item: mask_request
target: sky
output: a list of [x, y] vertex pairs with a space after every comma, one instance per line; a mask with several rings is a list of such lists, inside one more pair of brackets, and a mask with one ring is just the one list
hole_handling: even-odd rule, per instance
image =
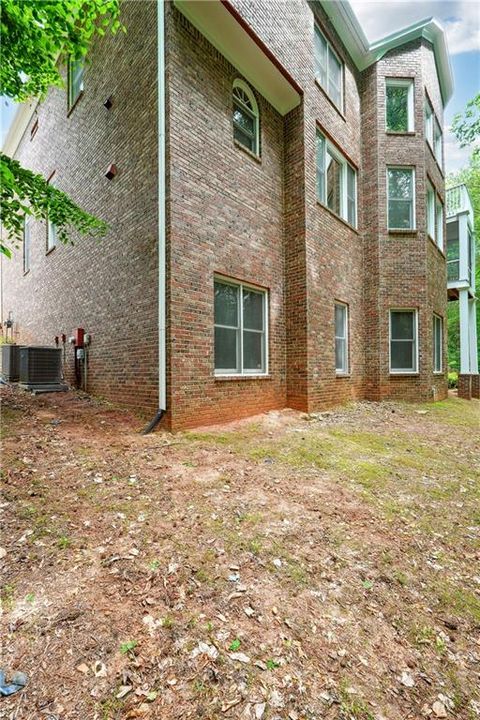
[[[466, 102], [480, 92], [480, 2], [468, 0], [388, 0], [351, 0], [351, 4], [369, 41], [373, 41], [420, 20], [433, 16], [442, 23], [446, 30], [454, 78], [454, 94], [445, 111], [445, 159], [447, 172], [454, 172], [467, 164], [471, 149], [461, 149], [449, 129], [453, 116], [464, 109]], [[0, 97], [1, 137], [1, 144], [9, 126], [14, 109], [12, 103]]]
[[463, 0], [446, 0], [428, 1], [395, 0], [387, 2], [383, 0], [350, 0], [351, 5], [369, 41], [372, 42], [401, 28], [430, 17], [434, 17], [441, 22], [446, 31], [454, 79], [454, 93], [445, 110], [444, 122], [445, 126], [445, 163], [447, 172], [454, 172], [467, 165], [472, 148], [460, 148], [455, 138], [449, 129], [453, 116], [464, 109], [466, 103], [480, 91], [480, 3]]

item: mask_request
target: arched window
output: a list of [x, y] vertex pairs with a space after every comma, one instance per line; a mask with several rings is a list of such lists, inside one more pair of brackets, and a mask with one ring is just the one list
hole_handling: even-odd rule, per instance
[[254, 94], [246, 83], [239, 79], [235, 79], [233, 86], [233, 116], [234, 138], [245, 147], [256, 155], [260, 155], [259, 148], [259, 112], [257, 103]]

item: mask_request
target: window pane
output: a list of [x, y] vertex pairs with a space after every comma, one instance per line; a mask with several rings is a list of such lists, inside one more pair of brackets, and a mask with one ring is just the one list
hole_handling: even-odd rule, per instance
[[414, 370], [414, 343], [411, 341], [393, 341], [391, 344], [391, 367], [395, 370]]
[[325, 138], [317, 132], [316, 145], [316, 164], [317, 172], [316, 179], [317, 183], [316, 187], [317, 191], [317, 197], [321, 202], [325, 202]]
[[431, 145], [433, 145], [433, 111], [431, 106], [427, 98], [425, 100], [425, 132], [426, 138]]
[[238, 297], [239, 287], [218, 282], [214, 282], [214, 293], [215, 299], [214, 303], [215, 325], [224, 325], [238, 327]]
[[257, 370], [261, 372], [264, 371], [262, 355], [262, 348], [264, 340], [264, 336], [263, 333], [257, 332], [250, 332], [246, 329], [243, 334], [243, 365], [245, 370]]
[[442, 363], [442, 319], [434, 315], [433, 322], [433, 361], [434, 371], [439, 372], [441, 371]]
[[347, 220], [351, 225], [356, 226], [356, 174], [354, 170], [347, 164]]
[[252, 290], [244, 288], [243, 291], [243, 325], [245, 329], [258, 330], [263, 331], [263, 293], [256, 292]]
[[437, 365], [437, 370], [440, 371], [442, 364], [442, 323], [440, 319], [437, 319], [437, 330], [436, 343]]
[[413, 184], [412, 171], [411, 169], [393, 168], [389, 168], [388, 173], [388, 183], [389, 199], [402, 199], [406, 200], [413, 198]]
[[336, 304], [335, 307], [335, 333], [336, 337], [340, 338], [344, 338], [346, 334], [345, 333], [346, 308], [342, 305]]
[[433, 190], [429, 187], [427, 191], [427, 230], [429, 235], [433, 238], [435, 237], [434, 209], [435, 203], [435, 199]]
[[328, 54], [328, 92], [335, 104], [339, 107], [341, 106], [341, 78], [342, 68], [341, 64], [331, 49], [329, 47]]
[[412, 170], [399, 168], [388, 168], [388, 193], [389, 197], [388, 218], [389, 228], [396, 229], [413, 229], [413, 175]]
[[254, 135], [255, 126], [255, 122], [253, 118], [244, 110], [238, 106], [239, 105], [234, 104], [233, 119], [235, 124], [241, 129], [250, 134]]
[[341, 203], [341, 165], [330, 153], [327, 148], [326, 156], [327, 168], [327, 204], [330, 209], [337, 214], [340, 215]]
[[409, 90], [408, 86], [387, 85], [386, 92], [387, 98], [386, 121], [388, 130], [396, 132], [408, 132], [408, 98]]
[[234, 329], [215, 327], [215, 369], [220, 370], [230, 370], [234, 372], [239, 372], [237, 344], [238, 331]]
[[327, 82], [327, 43], [325, 39], [318, 29], [315, 27], [315, 66], [316, 76], [321, 85], [326, 88]]
[[389, 203], [388, 215], [389, 219], [389, 228], [394, 229], [410, 229], [413, 227], [412, 208], [411, 202], [400, 201], [396, 200], [390, 200]]
[[255, 152], [254, 138], [248, 135], [235, 126], [234, 127], [234, 138], [240, 143], [250, 150], [250, 151]]
[[407, 339], [412, 340], [414, 337], [414, 313], [411, 311], [395, 311], [391, 313], [391, 336], [393, 340], [403, 340]]
[[437, 243], [439, 247], [443, 250], [443, 207], [441, 203], [437, 203], [436, 208], [436, 233]]
[[346, 343], [345, 339], [340, 338], [336, 338], [335, 343], [335, 353], [336, 371], [346, 371]]
[[74, 103], [83, 88], [84, 60], [82, 58], [75, 60], [69, 60], [69, 96], [70, 104]]

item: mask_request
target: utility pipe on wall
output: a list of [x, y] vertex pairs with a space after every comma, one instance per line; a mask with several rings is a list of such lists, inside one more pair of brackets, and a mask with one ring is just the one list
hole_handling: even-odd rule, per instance
[[146, 434], [152, 431], [166, 412], [166, 255], [166, 194], [165, 171], [165, 41], [164, 18], [164, 0], [157, 0], [157, 75], [158, 149], [158, 350], [159, 356], [158, 360], [159, 406], [157, 414], [141, 433]]

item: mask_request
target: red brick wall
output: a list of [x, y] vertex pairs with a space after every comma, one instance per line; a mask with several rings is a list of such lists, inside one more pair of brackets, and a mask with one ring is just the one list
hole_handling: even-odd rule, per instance
[[[238, 73], [170, 3], [166, 3], [167, 169], [167, 363], [168, 423], [175, 428], [218, 422], [286, 406], [312, 411], [357, 397], [427, 399], [446, 394], [446, 377], [432, 374], [432, 313], [445, 317], [445, 261], [442, 252], [427, 238], [425, 210], [427, 176], [443, 197], [443, 174], [426, 144], [423, 129], [424, 86], [442, 123], [442, 106], [431, 45], [420, 41], [391, 52], [376, 65], [359, 74], [321, 8], [302, 0], [282, 3], [282, 13], [271, 13], [271, 3], [234, 0], [235, 7], [303, 89], [303, 103], [283, 118], [256, 92], [261, 116], [261, 161], [257, 160], [233, 143], [231, 90]], [[125, 2], [123, 18], [129, 33], [96, 42], [85, 75], [85, 94], [67, 119], [65, 90], [55, 90], [38, 110], [39, 130], [31, 143], [28, 129], [17, 156], [27, 165], [48, 175], [55, 169], [55, 182], [88, 209], [110, 221], [111, 231], [101, 243], [85, 240], [45, 255], [45, 225], [35, 223], [31, 273], [23, 277], [20, 254], [5, 270], [5, 310], [14, 310], [20, 341], [51, 342], [54, 336], [80, 325], [92, 334], [89, 389], [98, 394], [153, 411], [157, 406], [157, 156], [155, 3]], [[269, 290], [269, 376], [265, 378], [215, 378], [213, 280], [216, 272]], [[358, 170], [357, 231], [317, 202], [315, 183], [315, 138], [318, 125]], [[416, 307], [419, 311], [420, 365], [416, 376], [392, 377], [389, 373], [389, 308]], [[416, 232], [399, 234], [387, 232], [386, 166], [391, 163], [416, 166]], [[345, 64], [345, 112], [340, 114], [314, 80], [314, 11], [321, 28]], [[384, 124], [385, 76], [415, 78], [415, 134], [387, 137]], [[338, 379], [335, 372], [334, 300], [349, 304], [350, 375]], [[121, 171], [112, 183], [105, 179], [104, 171], [114, 161]], [[113, 94], [114, 107], [106, 112], [102, 101]]]
[[[168, 70], [170, 78], [168, 102], [170, 175], [170, 278], [169, 282], [170, 366], [170, 392], [172, 427], [191, 426], [250, 415], [267, 409], [285, 407], [286, 398], [283, 223], [283, 119], [257, 92], [261, 121], [261, 161], [257, 160], [234, 143], [232, 120], [232, 83], [239, 75], [175, 9], [170, 8], [168, 15]], [[269, 376], [264, 378], [219, 378], [214, 376], [214, 321], [213, 286], [215, 273], [267, 288], [269, 292]]]
[[[48, 176], [55, 170], [54, 180], [57, 187], [68, 192], [79, 205], [107, 221], [111, 228], [103, 240], [75, 239], [75, 246], [59, 246], [46, 255], [46, 223], [32, 221], [31, 271], [23, 276], [22, 249], [16, 251], [13, 261], [3, 261], [3, 313], [13, 310], [17, 341], [52, 345], [55, 337], [63, 332], [70, 336], [79, 325], [92, 335], [89, 368], [89, 390], [93, 393], [126, 404], [152, 411], [158, 407], [157, 316], [157, 228], [156, 61], [156, 5], [148, 2], [125, 2], [121, 13], [129, 32], [98, 39], [91, 49], [84, 79], [84, 93], [68, 118], [66, 89], [54, 89], [40, 106], [30, 125], [38, 119], [38, 131], [30, 142], [30, 126], [26, 131], [16, 156], [25, 166]], [[116, 163], [120, 172], [112, 182], [104, 175], [110, 163]], [[68, 347], [68, 376], [72, 379], [73, 351]], [[109, 112], [102, 104], [112, 94], [113, 106]]]

